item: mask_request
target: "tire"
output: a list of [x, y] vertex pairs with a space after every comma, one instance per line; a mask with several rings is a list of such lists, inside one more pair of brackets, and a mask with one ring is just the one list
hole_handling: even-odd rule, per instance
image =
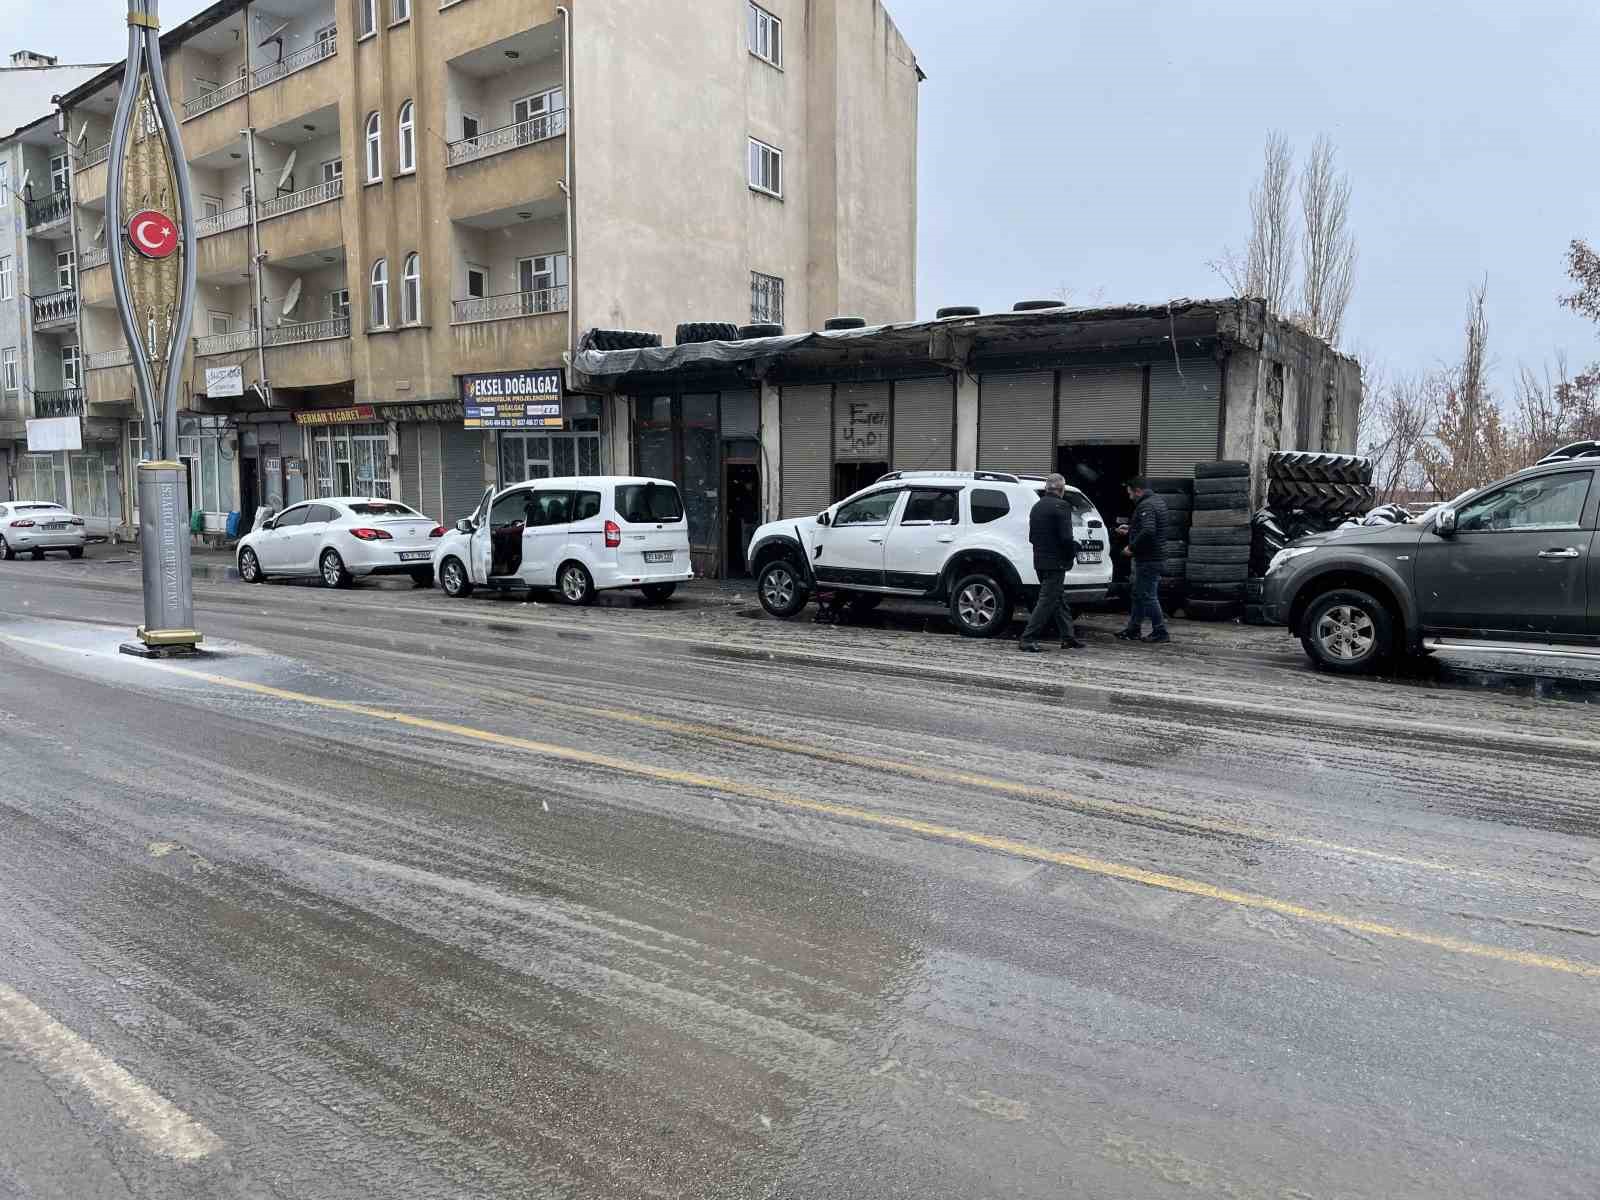
[[1248, 564], [1244, 561], [1233, 563], [1213, 563], [1198, 561], [1192, 558], [1187, 563], [1186, 578], [1192, 583], [1218, 583], [1243, 585], [1248, 576]]
[[1248, 507], [1248, 496], [1243, 493], [1200, 493], [1193, 498], [1193, 507], [1196, 512], [1223, 510], [1238, 510], [1244, 523], [1249, 524], [1250, 514]]
[[1316, 484], [1370, 485], [1372, 480], [1372, 464], [1370, 459], [1363, 456], [1302, 451], [1275, 452], [1268, 457], [1267, 472], [1270, 479]]
[[434, 584], [433, 568], [430, 566], [426, 568], [418, 568], [411, 571], [410, 576], [414, 586], [418, 588], [432, 588]]
[[1185, 494], [1160, 494], [1170, 515], [1181, 514], [1187, 516], [1196, 506], [1194, 501], [1198, 498]]
[[740, 327], [738, 332], [742, 340], [782, 336], [785, 328], [780, 324], [774, 323], [753, 323]]
[[1210, 600], [1191, 597], [1184, 604], [1186, 615], [1191, 619], [1205, 621], [1221, 621], [1231, 619], [1239, 610], [1239, 604], [1232, 600]]
[[769, 615], [781, 619], [791, 619], [804, 608], [810, 597], [798, 568], [787, 558], [778, 558], [767, 564], [761, 571], [757, 581], [757, 593], [762, 607]]
[[1246, 580], [1242, 578], [1232, 581], [1212, 580], [1211, 581], [1191, 579], [1187, 580], [1187, 587], [1190, 594], [1202, 599], [1216, 600], [1241, 601], [1245, 599]]
[[1195, 493], [1197, 497], [1205, 495], [1235, 495], [1248, 496], [1250, 489], [1250, 482], [1247, 477], [1230, 477], [1197, 478], [1195, 482]]
[[641, 589], [643, 596], [649, 603], [656, 604], [663, 603], [670, 599], [676, 590], [676, 583], [645, 584]]
[[675, 333], [675, 345], [697, 344], [713, 341], [739, 341], [738, 325], [722, 322], [689, 322], [677, 325]]
[[68, 549], [68, 555], [70, 559], [82, 559], [84, 554], [84, 547], [72, 547]]
[[1248, 525], [1236, 527], [1202, 527], [1191, 529], [1190, 542], [1191, 547], [1209, 546], [1218, 547], [1250, 547], [1253, 541], [1252, 530]]
[[3, 535], [0, 535], [0, 559], [7, 561], [13, 561], [17, 557], [16, 552], [5, 539]]
[[662, 343], [660, 334], [635, 330], [599, 329], [588, 330], [583, 340], [588, 343], [588, 348], [605, 351], [659, 347]]
[[1067, 307], [1063, 301], [1053, 300], [1025, 300], [1014, 303], [1011, 311], [1020, 312], [1039, 311]]
[[439, 571], [441, 589], [450, 598], [462, 598], [472, 595], [473, 587], [466, 566], [460, 559], [453, 556], [445, 558], [441, 563]]
[[240, 577], [243, 582], [252, 584], [264, 582], [266, 578], [265, 573], [261, 570], [258, 557], [252, 549], [245, 547], [239, 552], [237, 567]]
[[1170, 495], [1190, 495], [1194, 492], [1193, 480], [1186, 477], [1150, 477], [1146, 481], [1151, 491], [1165, 496]]
[[824, 330], [844, 330], [865, 328], [867, 324], [866, 320], [859, 317], [841, 316], [824, 320]]
[[1189, 556], [1189, 543], [1184, 540], [1169, 540], [1164, 543], [1164, 557], [1168, 559], [1182, 559]]
[[1250, 525], [1249, 513], [1242, 509], [1209, 509], [1194, 513], [1193, 524], [1194, 529], [1209, 528], [1238, 529], [1248, 532]]
[[1179, 557], [1165, 559], [1163, 565], [1163, 579], [1182, 579], [1186, 573], [1187, 565], [1187, 559]]
[[1195, 475], [1198, 491], [1198, 481], [1208, 479], [1241, 478], [1248, 480], [1250, 473], [1250, 464], [1242, 460], [1222, 460], [1214, 462], [1198, 462], [1195, 467]]
[[1243, 566], [1249, 563], [1251, 555], [1251, 546], [1247, 545], [1196, 545], [1190, 547], [1187, 557], [1190, 564], [1233, 564]]
[[590, 573], [580, 562], [569, 560], [560, 567], [557, 573], [557, 593], [563, 603], [573, 606], [587, 606], [595, 600], [596, 590]]
[[961, 635], [976, 638], [990, 638], [1004, 632], [1010, 624], [1014, 603], [1003, 584], [991, 575], [980, 572], [962, 576], [951, 589], [949, 604], [950, 617]]
[[1262, 626], [1270, 624], [1266, 616], [1266, 609], [1258, 603], [1247, 603], [1244, 608], [1244, 622], [1249, 625]]
[[1253, 601], [1260, 601], [1264, 595], [1264, 578], [1252, 577], [1246, 581], [1246, 597]]
[[1301, 634], [1302, 644], [1308, 656], [1321, 669], [1340, 674], [1364, 674], [1377, 669], [1389, 656], [1393, 648], [1393, 619], [1387, 608], [1371, 594], [1355, 589], [1341, 588], [1323, 594], [1312, 601], [1305, 613]]
[[970, 317], [980, 315], [981, 310], [978, 306], [957, 305], [941, 307], [936, 312], [936, 318], [940, 320], [957, 317]]
[[1338, 483], [1314, 483], [1277, 479], [1270, 482], [1268, 492], [1268, 507], [1276, 512], [1291, 512], [1296, 510], [1328, 516], [1341, 516], [1361, 514], [1371, 509], [1375, 501], [1375, 491], [1370, 485]]
[[340, 555], [333, 548], [324, 551], [319, 560], [319, 575], [324, 586], [330, 588], [340, 588], [348, 586], [351, 582], [351, 578]]

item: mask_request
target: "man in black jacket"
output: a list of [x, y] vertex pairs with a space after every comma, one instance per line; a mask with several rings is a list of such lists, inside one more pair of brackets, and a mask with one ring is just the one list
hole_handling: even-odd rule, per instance
[[1052, 619], [1057, 623], [1063, 649], [1083, 648], [1085, 644], [1074, 635], [1072, 612], [1064, 597], [1064, 576], [1076, 560], [1077, 546], [1073, 536], [1072, 507], [1063, 498], [1067, 482], [1062, 475], [1052, 473], [1046, 481], [1044, 494], [1030, 511], [1029, 523], [1035, 570], [1040, 584], [1038, 596], [1020, 642], [1020, 650], [1040, 653], [1039, 637]]
[[[1145, 479], [1133, 479], [1127, 483], [1127, 494], [1136, 505], [1131, 524], [1118, 531], [1128, 534], [1129, 542], [1123, 553], [1133, 559], [1132, 602], [1128, 626], [1115, 635], [1118, 639], [1160, 643], [1170, 642], [1159, 600], [1158, 589], [1163, 569], [1170, 520], [1166, 504], [1160, 495], [1151, 491]], [[1142, 621], [1147, 617], [1151, 620], [1151, 632], [1141, 638]]]

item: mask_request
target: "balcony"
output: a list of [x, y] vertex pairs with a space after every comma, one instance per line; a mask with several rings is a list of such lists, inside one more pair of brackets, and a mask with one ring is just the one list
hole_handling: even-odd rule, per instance
[[119, 349], [86, 355], [84, 359], [85, 367], [89, 370], [100, 370], [131, 365], [131, 351], [124, 347]]
[[75, 322], [78, 311], [78, 294], [75, 288], [68, 288], [33, 298], [33, 322], [35, 327], [40, 329], [68, 325]]
[[261, 202], [258, 207], [258, 218], [262, 221], [342, 198], [342, 178], [337, 178], [292, 193]]
[[93, 148], [82, 155], [77, 164], [77, 170], [82, 171], [101, 164], [107, 162], [109, 157], [110, 143]]
[[249, 222], [249, 206], [241, 206], [213, 215], [200, 218], [195, 222], [196, 239], [208, 237], [242, 227]]
[[71, 196], [69, 191], [63, 188], [37, 200], [29, 200], [26, 204], [26, 222], [28, 230], [32, 232], [65, 219], [71, 213]]
[[254, 349], [257, 344], [257, 335], [255, 330], [247, 329], [229, 333], [200, 336], [195, 338], [195, 355], [200, 356], [207, 356], [232, 353]]
[[107, 265], [109, 261], [109, 248], [104, 245], [83, 250], [78, 259], [78, 265], [81, 271], [85, 271]]
[[510, 293], [500, 295], [454, 301], [452, 307], [452, 324], [469, 324], [564, 312], [568, 309], [568, 287], [559, 287], [548, 289]]
[[450, 143], [446, 147], [447, 167], [453, 167], [559, 137], [566, 133], [566, 111], [562, 109]]
[[[351, 335], [351, 322], [347, 316], [323, 320], [281, 325], [267, 329], [260, 339], [260, 344], [265, 347], [273, 347], [339, 339], [348, 339]], [[195, 353], [200, 356], [209, 356], [253, 350], [257, 345], [257, 330], [242, 330], [230, 333], [201, 336], [195, 339]]]
[[70, 388], [56, 391], [35, 391], [33, 395], [35, 416], [42, 418], [83, 416], [85, 412], [85, 391], [81, 388]]
[[243, 96], [247, 90], [247, 77], [241, 75], [214, 90], [186, 100], [182, 106], [182, 121], [189, 121]]
[[333, 56], [337, 50], [337, 36], [329, 36], [284, 56], [280, 62], [257, 68], [252, 75], [252, 88], [261, 88]]

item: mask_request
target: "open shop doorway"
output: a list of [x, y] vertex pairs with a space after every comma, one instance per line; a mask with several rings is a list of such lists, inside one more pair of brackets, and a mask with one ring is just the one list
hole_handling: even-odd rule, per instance
[[1136, 443], [1080, 443], [1058, 446], [1057, 470], [1069, 484], [1085, 493], [1107, 524], [1108, 548], [1112, 555], [1114, 584], [1126, 584], [1131, 571], [1131, 562], [1120, 553], [1125, 541], [1115, 535], [1115, 529], [1131, 518], [1132, 504], [1128, 501], [1125, 486], [1127, 479], [1139, 476], [1142, 447]]

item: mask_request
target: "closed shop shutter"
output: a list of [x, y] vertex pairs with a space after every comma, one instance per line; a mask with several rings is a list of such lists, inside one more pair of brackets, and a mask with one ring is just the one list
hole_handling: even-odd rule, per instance
[[1055, 469], [1055, 450], [1053, 432], [1055, 413], [1055, 372], [1037, 372], [1021, 374], [985, 374], [980, 381], [979, 422], [979, 469], [1045, 476]]
[[1196, 462], [1218, 460], [1220, 365], [1211, 358], [1190, 358], [1179, 364], [1169, 361], [1152, 365], [1150, 373], [1150, 394], [1146, 450], [1146, 474], [1158, 477], [1192, 477]]
[[923, 470], [950, 469], [954, 464], [954, 420], [955, 386], [948, 376], [898, 381], [894, 384], [893, 405], [892, 467], [901, 470]]
[[420, 427], [412, 423], [403, 423], [398, 427], [400, 467], [400, 500], [414, 509], [424, 512], [420, 476]]
[[839, 385], [835, 391], [833, 453], [835, 462], [888, 462], [890, 458], [890, 385], [886, 383]]
[[1060, 374], [1057, 439], [1060, 444], [1138, 443], [1140, 439], [1143, 397], [1143, 368], [1135, 366], [1064, 368]]
[[479, 504], [485, 487], [482, 454], [482, 433], [454, 423], [440, 423], [443, 503], [441, 522], [448, 526], [473, 512]]
[[10, 476], [11, 476], [10, 455], [9, 448], [0, 448], [0, 501], [11, 499]]
[[784, 387], [781, 397], [781, 437], [780, 458], [782, 513], [784, 517], [803, 516], [818, 513], [831, 502], [832, 455], [831, 434], [832, 388], [824, 386]]
[[436, 518], [443, 524], [453, 524], [454, 518], [446, 517], [443, 506], [441, 467], [441, 426], [436, 423], [425, 423], [418, 426], [419, 448], [419, 468], [421, 511]]

